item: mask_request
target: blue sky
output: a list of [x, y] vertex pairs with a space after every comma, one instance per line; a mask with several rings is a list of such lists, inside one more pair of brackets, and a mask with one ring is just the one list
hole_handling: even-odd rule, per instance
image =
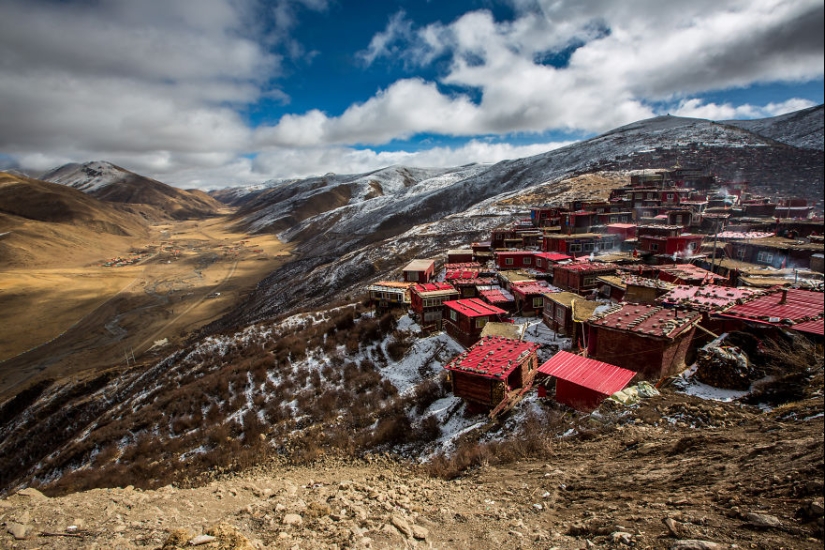
[[211, 188], [335, 172], [356, 174], [390, 165], [449, 166], [530, 156], [636, 121], [666, 113], [719, 120], [773, 116], [823, 103], [823, 5], [821, 0], [696, 0], [690, 3], [653, 0], [376, 0], [353, 2], [342, 0], [0, 0], [0, 167], [15, 167], [36, 173], [70, 161], [106, 160], [177, 186]]

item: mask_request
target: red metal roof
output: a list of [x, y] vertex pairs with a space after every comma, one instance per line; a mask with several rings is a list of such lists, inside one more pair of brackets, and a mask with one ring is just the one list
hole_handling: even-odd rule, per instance
[[728, 287], [710, 284], [701, 286], [685, 285], [679, 285], [659, 298], [660, 302], [666, 305], [682, 305], [695, 310], [705, 311], [718, 310], [735, 304], [737, 300], [742, 300], [759, 293], [756, 289], [744, 287]]
[[552, 262], [557, 262], [571, 259], [573, 257], [565, 254], [550, 252], [545, 252], [543, 253], [536, 253], [535, 256]]
[[536, 254], [534, 251], [514, 250], [508, 251], [499, 251], [495, 252], [495, 256], [532, 256]]
[[505, 378], [540, 347], [538, 343], [521, 341], [498, 336], [488, 336], [483, 338], [471, 347], [447, 363], [444, 368], [448, 370], [472, 373], [486, 378], [499, 379]]
[[497, 307], [487, 303], [480, 299], [476, 298], [458, 299], [457, 300], [445, 301], [443, 305], [458, 312], [463, 315], [472, 318], [493, 315], [502, 315], [508, 313]]
[[586, 272], [615, 272], [617, 268], [613, 265], [604, 263], [583, 261], [580, 263], [574, 263], [556, 266], [555, 269], [561, 269], [569, 271]]
[[[716, 280], [724, 280], [727, 278], [692, 264], [676, 264], [669, 266], [659, 266], [659, 278], [663, 280], [680, 281], [706, 281], [710, 282]], [[663, 278], [662, 274], [665, 274]]]
[[606, 315], [588, 321], [590, 325], [644, 335], [672, 339], [692, 327], [702, 319], [701, 313], [689, 311], [683, 311], [645, 304], [634, 304], [622, 303], [619, 310], [613, 310]]
[[480, 269], [453, 269], [451, 270], [447, 270], [445, 274], [445, 280], [466, 279], [473, 279], [477, 278], [480, 272]]
[[544, 281], [520, 281], [511, 283], [511, 291], [515, 294], [517, 294], [523, 297], [535, 294], [542, 294], [552, 292], [560, 292], [560, 289], [551, 286]]
[[583, 357], [564, 351], [559, 351], [549, 360], [539, 367], [538, 372], [570, 382], [608, 396], [623, 389], [637, 373], [611, 364]]
[[505, 303], [510, 303], [514, 301], [513, 296], [507, 293], [501, 289], [493, 289], [489, 290], [483, 290], [479, 291], [480, 296], [486, 301], [492, 304]]
[[450, 263], [444, 265], [444, 269], [448, 271], [457, 270], [467, 269], [474, 270], [481, 270], [483, 266], [477, 262], [461, 262], [459, 263]]
[[722, 316], [761, 323], [813, 334], [823, 335], [823, 317], [825, 313], [825, 293], [792, 288], [784, 289], [777, 287], [764, 294], [755, 296], [744, 303], [733, 306], [722, 313]]
[[424, 294], [431, 292], [454, 291], [456, 290], [451, 284], [444, 282], [433, 282], [429, 283], [425, 283], [417, 284], [411, 289], [419, 295]]

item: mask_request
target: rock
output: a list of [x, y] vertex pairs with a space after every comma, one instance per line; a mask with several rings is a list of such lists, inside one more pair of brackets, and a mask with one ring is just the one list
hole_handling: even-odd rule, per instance
[[189, 540], [188, 543], [191, 546], [197, 546], [210, 543], [216, 541], [217, 539], [216, 537], [209, 535], [199, 535]]
[[303, 523], [303, 518], [298, 514], [286, 514], [281, 522], [285, 525], [299, 525]]
[[754, 527], [767, 529], [772, 528], [781, 528], [782, 526], [781, 520], [775, 516], [754, 512], [750, 512], [746, 515], [746, 519], [750, 525]]
[[670, 547], [670, 550], [721, 550], [722, 546], [714, 542], [694, 539], [678, 540]]
[[30, 487], [21, 490], [16, 494], [23, 496], [28, 497], [34, 500], [48, 500], [48, 497], [36, 489]]
[[18, 523], [10, 522], [7, 525], [7, 529], [8, 533], [12, 535], [16, 540], [25, 540], [28, 536], [31, 529], [30, 526]]
[[178, 529], [172, 531], [162, 545], [162, 550], [169, 550], [177, 548], [184, 547], [192, 537], [188, 530]]
[[233, 526], [224, 523], [220, 523], [208, 529], [205, 534], [216, 537], [220, 549], [244, 550], [256, 550], [250, 541]]
[[391, 519], [392, 525], [396, 527], [401, 533], [408, 537], [412, 537], [413, 533], [412, 529], [407, 521], [402, 517], [397, 515], [393, 515]]
[[422, 540], [426, 540], [428, 536], [429, 532], [427, 528], [417, 525], [412, 525], [412, 534], [415, 539]]
[[610, 534], [611, 538], [614, 543], [618, 543], [626, 545], [630, 545], [633, 541], [633, 535], [630, 533], [621, 531], [617, 531]]

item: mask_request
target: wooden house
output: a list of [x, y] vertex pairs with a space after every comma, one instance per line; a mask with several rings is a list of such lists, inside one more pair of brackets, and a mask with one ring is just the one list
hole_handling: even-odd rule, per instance
[[535, 252], [522, 250], [509, 250], [507, 251], [497, 251], [495, 254], [496, 264], [499, 270], [506, 270], [532, 268], [535, 266], [534, 259]]
[[453, 395], [465, 400], [474, 410], [485, 410], [492, 409], [493, 413], [505, 406], [518, 395], [522, 395], [531, 388], [538, 366], [537, 351], [540, 344], [500, 337], [490, 336], [480, 340], [465, 351], [448, 362], [443, 368], [449, 371]]
[[641, 225], [636, 228], [640, 251], [655, 255], [678, 256], [696, 256], [706, 235], [683, 233], [682, 225]]
[[538, 228], [560, 226], [560, 208], [556, 207], [545, 206], [531, 208], [530, 215], [533, 226]]
[[790, 288], [778, 288], [750, 297], [717, 315], [721, 317], [764, 329], [772, 328], [801, 333], [822, 345], [825, 328], [825, 300], [822, 292]]
[[542, 243], [542, 251], [547, 252], [552, 252], [569, 255], [573, 257], [586, 256], [601, 250], [600, 243], [604, 235], [595, 233], [583, 233], [571, 235], [567, 234], [557, 234], [545, 234]]
[[408, 306], [411, 302], [411, 296], [410, 287], [413, 285], [410, 283], [394, 281], [379, 281], [367, 287], [370, 302], [377, 307], [381, 308], [385, 308], [397, 306]]
[[700, 285], [712, 283], [722, 283], [727, 278], [695, 265], [691, 264], [658, 265], [658, 279], [667, 282], [675, 284], [692, 285]]
[[435, 272], [435, 260], [427, 259], [414, 259], [402, 269], [404, 282], [421, 283], [428, 283], [433, 279]]
[[645, 304], [620, 304], [620, 307], [604, 315], [598, 315], [586, 322], [584, 334], [589, 357], [637, 372], [646, 380], [655, 380], [680, 373], [686, 366], [685, 362], [697, 324], [701, 321], [701, 314]]
[[636, 224], [632, 223], [611, 223], [606, 226], [606, 230], [608, 234], [612, 234], [619, 235], [619, 238], [623, 241], [628, 239], [632, 239], [636, 237]]
[[516, 314], [527, 317], [541, 315], [544, 307], [545, 294], [561, 291], [559, 289], [552, 286], [543, 281], [523, 281], [512, 284], [510, 289], [515, 301]]
[[612, 275], [616, 273], [617, 269], [615, 265], [596, 262], [579, 262], [562, 265], [558, 265], [554, 267], [553, 285], [561, 289], [582, 294], [588, 292], [598, 287], [598, 277], [608, 275]]
[[542, 315], [543, 323], [553, 331], [576, 342], [581, 341], [582, 327], [582, 322], [588, 320], [602, 303], [587, 299], [577, 294], [569, 292], [546, 293]]
[[450, 264], [467, 263], [474, 262], [474, 252], [472, 248], [467, 249], [458, 249], [448, 250], [446, 263]]
[[550, 252], [537, 252], [534, 254], [535, 260], [535, 269], [541, 272], [552, 274], [554, 266], [572, 259], [571, 256], [565, 254]]
[[411, 308], [417, 317], [421, 326], [424, 331], [442, 330], [443, 302], [459, 298], [459, 292], [450, 284], [445, 282], [415, 284], [411, 289]]
[[[555, 384], [554, 400], [582, 412], [591, 412], [599, 407], [606, 398], [623, 389], [636, 376], [636, 372], [603, 362], [573, 354], [565, 351], [560, 351], [538, 368], [537, 377], [549, 377]], [[541, 390], [544, 386], [539, 386], [539, 395], [543, 396]]]
[[478, 340], [483, 329], [487, 322], [494, 321], [501, 322], [508, 313], [504, 310], [489, 304], [478, 298], [469, 298], [449, 301], [444, 302], [443, 326], [447, 334], [466, 347], [473, 345]]
[[498, 286], [479, 286], [477, 288], [479, 297], [486, 302], [494, 306], [502, 309], [511, 314], [515, 309], [515, 299], [512, 293]]

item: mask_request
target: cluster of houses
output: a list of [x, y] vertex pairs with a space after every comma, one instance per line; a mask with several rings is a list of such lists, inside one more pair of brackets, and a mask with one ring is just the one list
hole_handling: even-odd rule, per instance
[[[815, 216], [811, 202], [794, 199], [774, 200], [749, 193], [744, 182], [712, 188], [712, 179], [699, 170], [677, 169], [644, 172], [632, 177], [628, 186], [614, 190], [606, 201], [575, 201], [562, 205], [533, 207], [524, 217], [491, 232], [490, 241], [472, 243], [467, 249], [447, 250], [445, 258], [415, 259], [403, 268], [399, 280], [376, 282], [368, 287], [369, 297], [377, 308], [408, 307], [424, 331], [444, 331], [467, 349], [446, 364], [454, 393], [476, 410], [489, 410], [492, 417], [508, 408], [535, 385], [558, 402], [586, 412], [595, 409], [601, 401], [635, 380], [657, 381], [682, 372], [695, 349], [722, 334], [746, 329], [768, 339], [773, 331], [792, 331], [821, 343], [823, 339], [823, 218]], [[538, 317], [550, 330], [571, 340], [571, 351], [552, 350], [551, 358], [539, 366], [537, 344], [525, 341], [511, 322], [514, 317]]]

